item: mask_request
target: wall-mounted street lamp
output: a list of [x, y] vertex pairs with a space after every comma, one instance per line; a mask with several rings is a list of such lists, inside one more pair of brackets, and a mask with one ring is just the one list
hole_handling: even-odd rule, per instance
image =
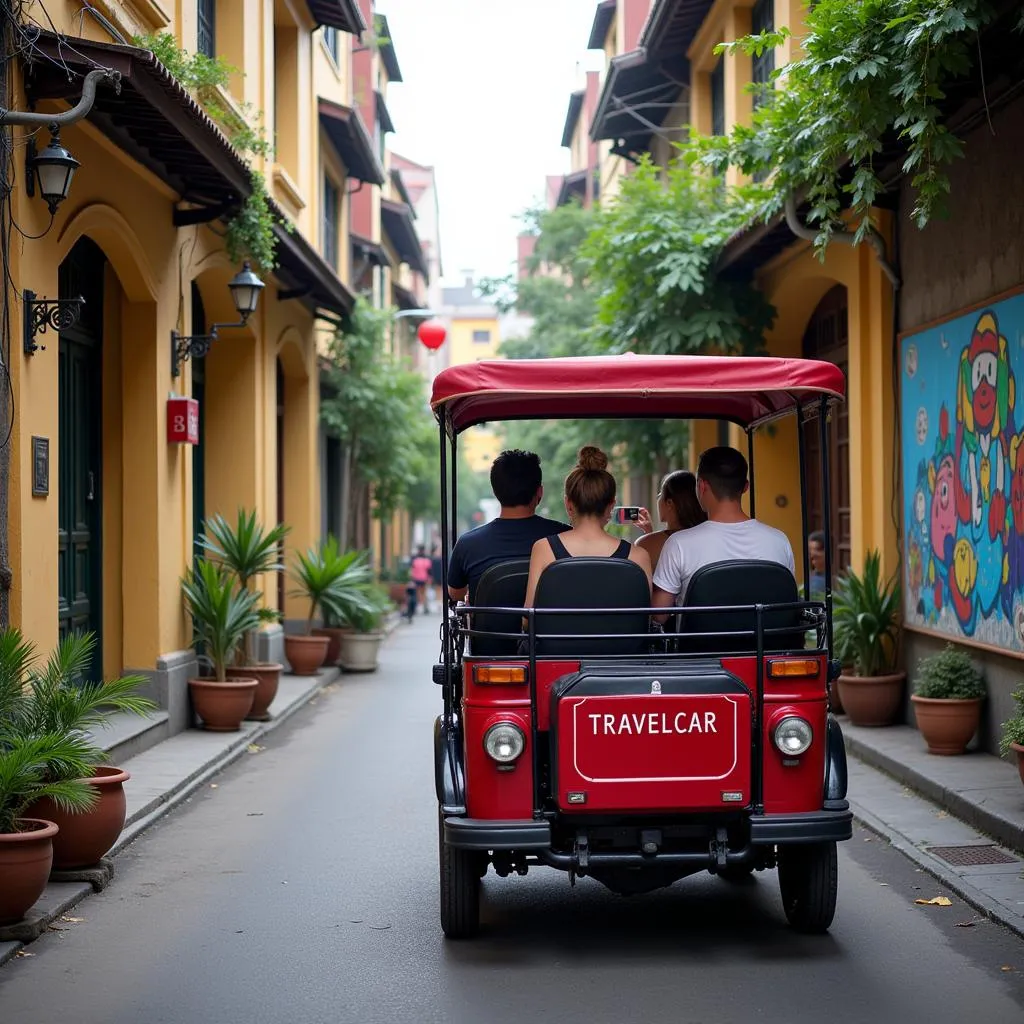
[[51, 217], [55, 215], [58, 206], [67, 198], [75, 171], [81, 165], [61, 143], [59, 125], [50, 125], [51, 138], [48, 145], [41, 151], [36, 150], [34, 140], [30, 140], [27, 148], [26, 165], [26, 194], [34, 196], [37, 186], [41, 197], [47, 204]]
[[252, 271], [250, 263], [246, 260], [242, 269], [228, 284], [234, 304], [240, 318], [238, 322], [213, 324], [208, 334], [202, 335], [184, 336], [175, 331], [171, 331], [171, 345], [172, 377], [178, 377], [182, 363], [190, 358], [205, 358], [220, 329], [244, 327], [251, 315], [255, 312], [261, 291], [265, 286], [264, 282]]

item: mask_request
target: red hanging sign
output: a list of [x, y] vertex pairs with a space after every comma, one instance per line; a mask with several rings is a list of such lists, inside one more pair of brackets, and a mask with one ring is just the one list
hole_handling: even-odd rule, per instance
[[167, 406], [167, 437], [168, 443], [197, 445], [199, 441], [199, 404], [196, 399], [184, 397], [173, 397], [168, 399]]

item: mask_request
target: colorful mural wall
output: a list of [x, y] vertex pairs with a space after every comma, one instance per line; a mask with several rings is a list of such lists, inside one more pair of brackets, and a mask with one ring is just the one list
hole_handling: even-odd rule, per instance
[[1017, 376], [1024, 371], [1024, 293], [901, 338], [901, 386], [904, 608], [907, 624], [959, 638], [1024, 653], [1024, 401], [1018, 402]]

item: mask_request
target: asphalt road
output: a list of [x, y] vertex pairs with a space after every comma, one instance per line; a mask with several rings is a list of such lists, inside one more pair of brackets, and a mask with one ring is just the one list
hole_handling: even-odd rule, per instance
[[563, 874], [541, 868], [526, 878], [486, 879], [484, 933], [473, 943], [445, 943], [437, 921], [436, 828], [429, 735], [440, 695], [430, 681], [436, 625], [423, 619], [394, 635], [377, 676], [344, 679], [216, 781], [121, 855], [113, 886], [81, 904], [61, 926], [0, 971], [0, 1021], [58, 1024], [344, 1024], [348, 1022], [628, 1024], [739, 1024], [767, 1022], [1019, 1024], [1024, 1018], [1024, 944], [956, 899], [950, 908], [916, 906], [913, 899], [940, 894], [934, 882], [881, 841], [860, 830], [841, 848], [839, 909], [828, 937], [800, 937], [787, 929], [771, 871], [739, 887], [702, 875], [655, 894], [623, 899], [584, 879], [572, 890]]

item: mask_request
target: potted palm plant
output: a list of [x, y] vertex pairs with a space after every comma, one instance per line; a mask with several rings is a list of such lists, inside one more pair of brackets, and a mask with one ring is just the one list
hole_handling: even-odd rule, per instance
[[982, 701], [986, 694], [983, 678], [963, 649], [947, 644], [944, 650], [919, 662], [911, 696], [918, 727], [925, 739], [929, 753], [943, 755], [964, 754], [967, 745], [978, 729]]
[[[0, 882], [0, 926], [19, 922], [44, 891], [53, 861], [53, 839], [59, 832], [54, 822], [26, 816], [29, 808], [43, 798], [51, 798], [63, 810], [87, 811], [96, 800], [96, 792], [83, 781], [94, 765], [94, 748], [85, 738], [62, 731], [31, 735], [24, 727], [28, 713], [24, 674], [33, 650], [15, 630], [7, 630], [0, 638]], [[57, 780], [50, 776], [54, 764], [62, 764], [74, 778]]]
[[339, 571], [338, 576], [329, 593], [321, 603], [322, 626], [312, 628], [312, 636], [327, 636], [329, 641], [324, 664], [335, 665], [339, 662], [343, 635], [352, 631], [352, 626], [347, 620], [345, 610], [358, 596], [359, 588], [372, 577], [367, 555], [354, 552], [342, 554], [335, 538], [329, 534], [321, 548], [321, 554], [326, 563], [338, 565]]
[[309, 606], [305, 631], [302, 635], [287, 634], [285, 638], [286, 655], [296, 675], [315, 675], [326, 659], [330, 636], [313, 634], [314, 624], [324, 620], [327, 608], [342, 609], [350, 602], [359, 600], [360, 591], [370, 579], [370, 570], [360, 552], [341, 552], [335, 540], [329, 537], [319, 545], [296, 555], [292, 575], [298, 585], [292, 594], [307, 599]]
[[195, 645], [204, 649], [206, 659], [213, 664], [213, 678], [197, 678], [188, 680], [194, 708], [207, 729], [218, 731], [237, 731], [252, 707], [257, 681], [252, 677], [228, 680], [227, 669], [246, 634], [258, 627], [260, 621], [257, 609], [258, 597], [251, 590], [238, 588], [225, 567], [205, 559], [198, 559], [182, 580], [182, 589], [187, 609], [192, 619]]
[[844, 668], [837, 682], [841, 704], [854, 725], [865, 726], [891, 725], [901, 705], [906, 674], [895, 669], [900, 618], [900, 586], [896, 576], [882, 582], [880, 554], [872, 550], [866, 556], [862, 576], [850, 571], [838, 580], [833, 597], [833, 630], [837, 656]]
[[[61, 640], [40, 671], [31, 667], [32, 648], [23, 644], [16, 630], [0, 635], [0, 661], [5, 664], [4, 672], [20, 673], [25, 681], [23, 711], [18, 716], [17, 730], [24, 736], [59, 735], [89, 739], [88, 733], [101, 725], [109, 714], [119, 712], [144, 715], [156, 708], [153, 702], [137, 693], [146, 680], [140, 676], [127, 676], [104, 682], [83, 681], [95, 651], [95, 635], [72, 633]], [[48, 795], [28, 807], [27, 816], [54, 822], [60, 830], [53, 841], [53, 870], [70, 870], [93, 866], [111, 849], [125, 825], [126, 801], [123, 785], [131, 776], [122, 768], [102, 763], [105, 752], [97, 745], [92, 745], [92, 768], [83, 775], [75, 776], [76, 767], [54, 759], [46, 775], [49, 781], [82, 781], [97, 795], [89, 811], [69, 811]]]
[[1015, 714], [1002, 723], [1002, 734], [1000, 744], [1000, 754], [1006, 758], [1012, 751], [1016, 756], [1017, 764], [1022, 783], [1024, 783], [1024, 687], [1020, 687], [1011, 694], [1016, 706]]
[[347, 672], [374, 672], [378, 667], [379, 648], [384, 636], [382, 627], [384, 616], [393, 608], [390, 596], [384, 587], [375, 583], [369, 583], [360, 589], [359, 600], [352, 600], [343, 613], [346, 620], [352, 627], [352, 631], [343, 634], [341, 646], [341, 666]]
[[[206, 519], [200, 541], [203, 549], [233, 575], [239, 588], [255, 593], [261, 605], [264, 595], [255, 585], [260, 576], [285, 570], [279, 556], [290, 528], [281, 523], [267, 531], [258, 520], [255, 510], [249, 512], [239, 508], [236, 524], [232, 525], [220, 514]], [[269, 708], [277, 693], [283, 665], [276, 663], [259, 663], [256, 654], [257, 628], [246, 633], [238, 649], [234, 664], [227, 667], [226, 672], [228, 680], [256, 678], [257, 684], [252, 707], [247, 718], [262, 720], [269, 718]], [[279, 614], [276, 610], [259, 607], [260, 623], [277, 622]]]

